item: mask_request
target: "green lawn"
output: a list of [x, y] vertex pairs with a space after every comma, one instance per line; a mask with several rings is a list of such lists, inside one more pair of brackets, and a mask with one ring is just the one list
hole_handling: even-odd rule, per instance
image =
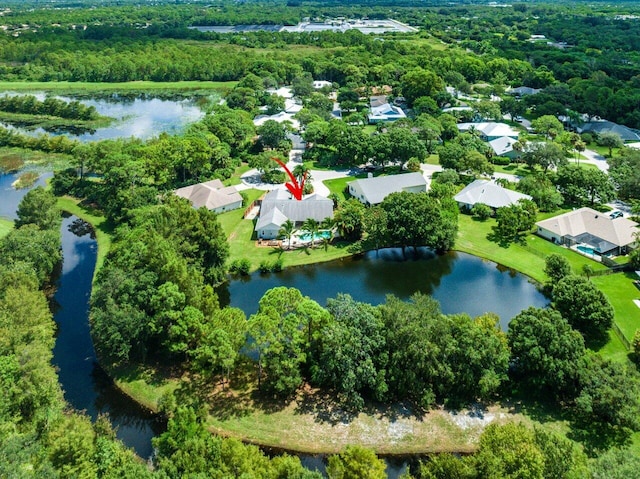
[[[329, 188], [331, 194], [336, 194], [340, 201], [343, 201], [351, 197], [347, 190], [347, 183], [354, 181], [355, 177], [346, 177], [344, 178], [340, 178], [328, 180], [323, 181], [323, 184]], [[357, 176], [361, 178], [367, 177], [364, 175]]]
[[14, 224], [13, 220], [11, 220], [4, 218], [0, 218], [0, 238], [1, 238], [8, 234], [14, 226]]
[[105, 217], [88, 207], [81, 205], [77, 199], [69, 197], [60, 197], [58, 200], [58, 205], [61, 209], [79, 217], [92, 225], [95, 231], [98, 248], [96, 266], [94, 272], [94, 277], [101, 267], [108, 252], [111, 246], [111, 237], [113, 230], [113, 226], [108, 224]]
[[[544, 271], [546, 257], [553, 253], [561, 255], [567, 259], [574, 273], [582, 275], [582, 266], [589, 263], [596, 273], [608, 270], [605, 266], [573, 251], [556, 245], [533, 234], [526, 235], [526, 244], [512, 244], [505, 248], [487, 239], [496, 220], [491, 219], [484, 222], [478, 221], [467, 215], [460, 215], [458, 238], [454, 249], [482, 257], [524, 273], [540, 283], [548, 281]], [[595, 285], [607, 296], [615, 311], [615, 321], [627, 339], [631, 340], [636, 329], [640, 329], [640, 308], [636, 307], [632, 300], [640, 298], [640, 291], [632, 284], [633, 274], [616, 273], [591, 277]], [[599, 351], [605, 356], [614, 359], [626, 358], [626, 350], [620, 340], [611, 332], [609, 342]], [[544, 214], [538, 220], [550, 215]], [[556, 216], [557, 212], [549, 216]]]

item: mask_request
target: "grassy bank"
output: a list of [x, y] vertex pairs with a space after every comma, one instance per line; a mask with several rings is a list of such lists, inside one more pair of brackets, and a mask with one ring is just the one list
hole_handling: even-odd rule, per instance
[[[478, 221], [467, 215], [460, 215], [458, 238], [454, 249], [487, 259], [516, 270], [529, 276], [537, 282], [544, 283], [547, 279], [544, 270], [546, 257], [553, 253], [566, 257], [574, 274], [583, 275], [582, 268], [585, 264], [591, 265], [597, 276], [591, 278], [594, 283], [608, 298], [615, 311], [615, 321], [627, 339], [631, 340], [636, 329], [640, 328], [640, 310], [631, 299], [640, 298], [640, 292], [634, 287], [630, 276], [622, 273], [600, 275], [608, 270], [605, 266], [573, 251], [553, 244], [533, 234], [526, 235], [526, 243], [522, 244], [513, 243], [506, 248], [487, 239], [496, 220]], [[604, 356], [621, 360], [626, 359], [626, 349], [620, 340], [612, 332], [609, 342], [600, 351]]]
[[0, 238], [1, 238], [8, 234], [11, 229], [13, 229], [14, 224], [13, 220], [11, 220], [4, 218], [0, 218]]
[[77, 120], [48, 115], [31, 114], [0, 111], [0, 122], [7, 123], [19, 127], [24, 127], [30, 129], [41, 128], [51, 131], [51, 129], [66, 130], [72, 129], [87, 130], [95, 130], [95, 129], [108, 126], [114, 119], [103, 116], [94, 120]]

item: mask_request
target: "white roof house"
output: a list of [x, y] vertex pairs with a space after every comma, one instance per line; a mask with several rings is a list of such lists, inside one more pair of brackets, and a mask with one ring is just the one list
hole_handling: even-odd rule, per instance
[[538, 234], [552, 242], [569, 246], [582, 245], [592, 248], [596, 254], [620, 254], [635, 242], [635, 235], [638, 231], [638, 224], [628, 219], [621, 217], [613, 219], [606, 213], [602, 213], [587, 207], [579, 209], [550, 218], [536, 223]]
[[210, 210], [219, 213], [236, 209], [242, 206], [242, 198], [234, 186], [225, 187], [219, 179], [215, 179], [208, 182], [192, 185], [178, 189], [174, 191], [176, 195], [189, 200], [195, 208], [205, 207]]
[[467, 132], [473, 129], [480, 133], [483, 140], [490, 141], [502, 137], [508, 137], [518, 139], [520, 133], [507, 124], [496, 122], [479, 122], [477, 123], [461, 123], [457, 125], [459, 132]]
[[370, 205], [375, 205], [381, 203], [385, 197], [394, 192], [398, 192], [405, 191], [414, 193], [425, 192], [427, 188], [427, 183], [421, 173], [416, 172], [397, 175], [383, 176], [360, 179], [347, 183], [349, 193], [363, 203]]
[[282, 123], [287, 121], [291, 123], [292, 127], [296, 130], [300, 128], [300, 124], [298, 120], [294, 119], [294, 114], [283, 111], [273, 115], [259, 115], [255, 117], [253, 121], [254, 125], [258, 126], [262, 126], [265, 122], [269, 120], [273, 120], [279, 123]]
[[471, 208], [477, 203], [483, 203], [495, 209], [511, 205], [516, 203], [522, 199], [531, 199], [531, 196], [508, 189], [504, 188], [492, 181], [479, 179], [468, 185], [456, 195], [454, 197], [460, 206]]
[[316, 89], [321, 89], [325, 87], [332, 87], [332, 82], [324, 80], [314, 80], [313, 83], [313, 88]]
[[282, 87], [278, 89], [267, 89], [266, 91], [271, 94], [275, 94], [286, 99], [289, 98], [293, 98], [293, 94], [292, 89], [291, 87]]
[[394, 121], [402, 118], [406, 118], [406, 114], [400, 107], [392, 105], [388, 103], [383, 104], [375, 107], [371, 107], [370, 112], [368, 115], [368, 123], [373, 124], [381, 122]]
[[518, 152], [513, 149], [513, 144], [518, 141], [508, 136], [505, 136], [489, 141], [489, 145], [492, 150], [496, 156], [503, 156], [512, 158], [517, 156]]
[[320, 195], [314, 194], [303, 197], [300, 201], [293, 198], [287, 190], [281, 189], [277, 189], [266, 194], [261, 203], [259, 218], [254, 229], [257, 233], [258, 237], [262, 239], [273, 239], [277, 238], [279, 230], [286, 221], [289, 220], [298, 225], [310, 218], [312, 218], [319, 222], [327, 218], [333, 218], [333, 201]]

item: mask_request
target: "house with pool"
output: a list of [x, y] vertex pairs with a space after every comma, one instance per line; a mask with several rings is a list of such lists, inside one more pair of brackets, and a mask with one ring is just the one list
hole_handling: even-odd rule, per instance
[[602, 213], [587, 207], [575, 210], [536, 223], [538, 235], [560, 245], [566, 246], [597, 259], [598, 256], [616, 256], [628, 253], [635, 243], [635, 235], [638, 231], [638, 223], [623, 217], [613, 217], [606, 213]]
[[290, 192], [283, 189], [277, 189], [267, 193], [261, 201], [259, 216], [254, 229], [259, 239], [273, 240], [278, 238], [280, 229], [287, 220], [291, 220], [296, 227], [300, 227], [306, 220], [311, 218], [321, 222], [327, 218], [333, 218], [333, 201], [318, 194], [307, 195], [300, 200], [293, 198]]

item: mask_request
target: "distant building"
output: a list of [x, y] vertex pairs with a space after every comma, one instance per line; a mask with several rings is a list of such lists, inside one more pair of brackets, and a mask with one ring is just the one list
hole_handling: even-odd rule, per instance
[[327, 87], [331, 88], [332, 86], [332, 82], [323, 80], [317, 80], [313, 81], [313, 88], [316, 89], [321, 89]]
[[544, 220], [536, 223], [537, 229], [537, 234], [557, 244], [573, 247], [599, 255], [617, 255], [626, 253], [635, 241], [635, 235], [638, 231], [638, 224], [623, 217], [614, 218], [590, 208], [585, 207]]
[[178, 189], [174, 191], [176, 195], [189, 200], [194, 208], [199, 208], [204, 207], [216, 213], [221, 213], [242, 207], [242, 197], [233, 186], [225, 187], [219, 178], [208, 182], [192, 185]]
[[505, 93], [519, 97], [533, 95], [540, 93], [541, 89], [537, 89], [529, 87], [522, 86], [520, 87], [515, 88], [511, 88]]
[[485, 141], [491, 141], [501, 137], [509, 137], [517, 140], [519, 136], [519, 132], [507, 124], [495, 122], [480, 122], [476, 123], [461, 123], [457, 125], [459, 132], [467, 132], [474, 130], [478, 132], [481, 138]]
[[360, 179], [347, 183], [349, 193], [365, 205], [376, 205], [380, 203], [391, 193], [405, 191], [414, 193], [425, 192], [427, 188], [427, 183], [421, 173], [416, 172], [397, 175], [382, 176]]
[[514, 191], [503, 187], [490, 180], [483, 180], [479, 179], [474, 181], [453, 197], [460, 207], [471, 209], [476, 203], [482, 203], [487, 205], [495, 210], [499, 208], [515, 204], [522, 199], [531, 199], [531, 196]]
[[287, 220], [291, 220], [296, 226], [300, 226], [307, 219], [312, 218], [319, 222], [327, 218], [333, 218], [333, 201], [320, 195], [315, 194], [304, 197], [299, 201], [293, 198], [287, 190], [281, 189], [270, 191], [266, 194], [261, 203], [259, 217], [254, 229], [259, 239], [276, 239], [282, 226]]

